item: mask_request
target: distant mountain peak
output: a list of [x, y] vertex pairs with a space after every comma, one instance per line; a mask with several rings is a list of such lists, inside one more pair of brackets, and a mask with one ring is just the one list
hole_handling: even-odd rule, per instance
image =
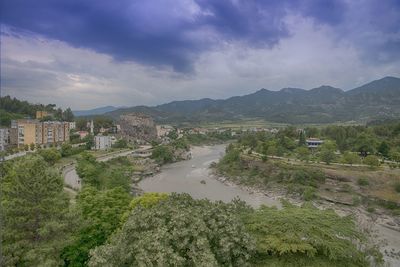
[[283, 88], [279, 91], [281, 92], [290, 93], [294, 93], [303, 92], [306, 90], [298, 88], [293, 88], [289, 87], [287, 88]]
[[177, 101], [153, 107], [142, 108], [134, 107], [124, 110], [118, 110], [107, 114], [117, 118], [123, 112], [140, 110], [154, 117], [158, 123], [194, 123], [211, 121], [216, 122], [226, 120], [246, 119], [247, 118], [286, 123], [321, 123], [351, 121], [365, 122], [372, 119], [387, 118], [398, 118], [400, 114], [400, 79], [395, 77], [385, 77], [379, 80], [373, 81], [357, 88], [345, 92], [341, 89], [326, 85], [308, 90], [296, 88], [284, 88], [278, 91], [273, 91], [263, 88], [253, 93], [219, 100], [205, 99], [185, 101]]
[[322, 85], [322, 86], [315, 88], [311, 89], [310, 92], [342, 92], [340, 93], [345, 92], [342, 89], [334, 87], [327, 85]]

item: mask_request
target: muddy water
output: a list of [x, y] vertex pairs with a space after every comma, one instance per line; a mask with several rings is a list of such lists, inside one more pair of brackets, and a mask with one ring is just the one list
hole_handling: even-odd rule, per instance
[[237, 197], [246, 202], [253, 207], [257, 207], [263, 204], [270, 206], [280, 206], [279, 200], [256, 193], [252, 194], [236, 186], [229, 186], [222, 183], [213, 178], [208, 167], [213, 161], [216, 162], [223, 156], [225, 149], [225, 145], [218, 145], [214, 146], [196, 147], [192, 149], [192, 159], [171, 164], [164, 166], [159, 174], [145, 179], [139, 183], [139, 187], [146, 192], [165, 192], [169, 193], [173, 192], [184, 193], [188, 193], [194, 198], [200, 199], [205, 198], [215, 201], [219, 200], [228, 202]]

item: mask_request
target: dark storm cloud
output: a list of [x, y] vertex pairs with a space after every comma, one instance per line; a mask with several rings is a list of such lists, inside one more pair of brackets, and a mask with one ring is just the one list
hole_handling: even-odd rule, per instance
[[[191, 72], [192, 64], [199, 54], [210, 49], [214, 46], [226, 42], [241, 42], [250, 47], [271, 47], [290, 34], [283, 19], [288, 13], [312, 18], [316, 24], [325, 24], [337, 28], [338, 34], [350, 39], [355, 38], [360, 49], [367, 48], [366, 54], [377, 49], [388, 49], [389, 55], [384, 58], [391, 58], [389, 54], [398, 54], [399, 13], [399, 1], [361, 1], [361, 12], [356, 8], [350, 9], [353, 2], [313, 0], [306, 1], [290, 0], [273, 1], [241, 0], [236, 1], [224, 0], [167, 1], [159, 0], [134, 1], [130, 0], [107, 1], [93, 0], [37, 0], [33, 1], [19, 0], [3, 0], [1, 8], [2, 23], [20, 30], [26, 30], [40, 34], [52, 39], [60, 40], [76, 47], [85, 48], [110, 55], [117, 61], [134, 61], [153, 66], [172, 66], [177, 72]], [[370, 44], [368, 38], [356, 37], [368, 27], [372, 27], [383, 38], [379, 44]], [[358, 28], [347, 28], [346, 24], [358, 26]], [[384, 36], [384, 34], [397, 34], [397, 37]]]

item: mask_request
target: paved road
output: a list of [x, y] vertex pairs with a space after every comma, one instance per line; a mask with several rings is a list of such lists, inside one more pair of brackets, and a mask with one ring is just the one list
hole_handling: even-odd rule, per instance
[[[75, 163], [65, 167], [63, 170], [64, 183], [69, 187], [73, 189], [78, 190], [81, 188], [81, 180], [76, 172], [76, 167]], [[131, 154], [148, 150], [152, 147], [150, 146], [143, 146], [137, 149], [119, 152], [114, 153], [101, 156], [98, 157], [97, 160], [102, 162], [110, 160], [117, 157], [130, 155]]]

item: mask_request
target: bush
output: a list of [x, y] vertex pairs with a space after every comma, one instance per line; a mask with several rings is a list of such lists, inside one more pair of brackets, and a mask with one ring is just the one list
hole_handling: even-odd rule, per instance
[[357, 180], [357, 184], [360, 186], [368, 186], [369, 184], [369, 182], [367, 178], [360, 178]]
[[316, 197], [316, 189], [312, 187], [306, 187], [303, 193], [303, 198], [305, 201], [309, 201], [315, 199]]
[[394, 186], [396, 192], [400, 193], [400, 182], [396, 182]]
[[368, 155], [368, 156], [364, 158], [363, 163], [371, 167], [372, 168], [378, 167], [380, 164], [379, 158], [376, 156], [372, 155]]
[[60, 158], [61, 160], [61, 154], [57, 149], [53, 148], [49, 149], [43, 149], [39, 151], [39, 155], [47, 162], [51, 165], [54, 165]]
[[160, 164], [170, 163], [173, 162], [173, 153], [172, 148], [166, 145], [159, 145], [154, 148], [152, 153], [151, 158], [155, 160]]

